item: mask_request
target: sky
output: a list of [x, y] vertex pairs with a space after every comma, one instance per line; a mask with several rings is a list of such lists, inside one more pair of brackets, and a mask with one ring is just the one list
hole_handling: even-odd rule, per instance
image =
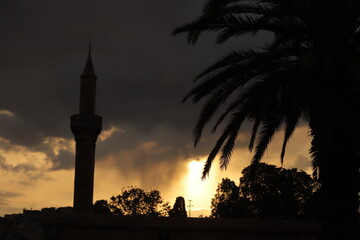
[[[258, 47], [272, 37], [264, 32], [255, 38], [248, 36], [232, 40], [221, 46], [214, 44], [214, 35], [204, 34], [195, 46], [188, 46], [184, 35], [171, 36], [173, 29], [192, 20], [200, 15], [204, 0], [136, 0], [76, 0], [32, 0], [6, 0], [0, 2], [0, 85], [0, 215], [20, 212], [24, 209], [40, 209], [44, 207], [72, 206], [73, 195], [75, 143], [70, 128], [70, 116], [78, 112], [80, 79], [86, 61], [89, 39], [92, 38], [92, 54], [95, 71], [98, 77], [96, 114], [103, 116], [103, 130], [97, 141], [94, 200], [108, 199], [126, 186], [137, 186], [146, 190], [159, 189], [165, 201], [173, 205], [177, 196], [183, 196], [187, 202], [192, 199], [193, 214], [208, 214], [211, 200], [221, 179], [227, 177], [238, 183], [242, 169], [250, 164], [251, 154], [247, 149], [250, 125], [245, 125], [241, 131], [231, 163], [226, 171], [220, 171], [215, 162], [207, 180], [200, 181], [203, 163], [216, 140], [216, 135], [205, 134], [197, 149], [193, 147], [191, 133], [201, 106], [180, 101], [195, 84], [191, 81], [206, 67], [231, 50], [242, 48]], [[295, 167], [310, 172], [311, 168], [308, 151], [310, 143], [308, 128], [303, 124], [295, 133], [288, 146], [284, 167]], [[282, 135], [280, 130], [264, 157], [265, 162], [279, 165]]]

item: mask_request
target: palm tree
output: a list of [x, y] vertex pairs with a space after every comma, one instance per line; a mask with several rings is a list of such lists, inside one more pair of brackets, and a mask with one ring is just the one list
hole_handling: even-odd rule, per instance
[[240, 49], [225, 56], [201, 73], [195, 80], [203, 80], [183, 100], [192, 99], [194, 103], [206, 99], [199, 118], [193, 132], [195, 147], [198, 143], [204, 128], [219, 108], [225, 105], [225, 108], [213, 127], [213, 133], [223, 121], [227, 121], [218, 140], [209, 155], [204, 167], [203, 178], [208, 176], [211, 164], [220, 151], [220, 168], [226, 168], [229, 163], [239, 130], [245, 120], [253, 123], [252, 133], [249, 144], [250, 151], [254, 150], [252, 162], [255, 166], [261, 159], [274, 134], [284, 127], [284, 139], [280, 157], [282, 164], [288, 140], [301, 120], [308, 121], [312, 139], [310, 152], [312, 156], [314, 175], [319, 181], [322, 201], [322, 235], [324, 239], [358, 239], [359, 215], [358, 216], [360, 181], [359, 173], [360, 163], [360, 26], [360, 1], [346, 0], [209, 0], [205, 6], [202, 15], [196, 20], [176, 29], [173, 34], [186, 32], [189, 43], [195, 44], [201, 34], [206, 31], [216, 32], [218, 45], [231, 38], [265, 31], [273, 33], [272, 41], [257, 49]]

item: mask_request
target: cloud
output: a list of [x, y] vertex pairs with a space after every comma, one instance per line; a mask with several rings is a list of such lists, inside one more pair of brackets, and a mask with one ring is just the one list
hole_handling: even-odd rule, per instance
[[37, 168], [32, 164], [26, 163], [22, 163], [15, 165], [8, 164], [6, 161], [6, 159], [0, 156], [0, 168], [6, 171], [9, 171], [17, 173], [22, 172], [26, 172], [24, 173], [36, 171]]
[[4, 172], [9, 173], [16, 174], [20, 176], [18, 183], [25, 185], [29, 185], [33, 184], [40, 179], [45, 180], [51, 180], [51, 178], [46, 174], [46, 170], [33, 164], [28, 162], [15, 164], [8, 164], [5, 158], [0, 156], [0, 169]]
[[[104, 128], [107, 129], [115, 124], [120, 127], [129, 126], [145, 131], [161, 126], [178, 129], [180, 134], [187, 134], [187, 130], [192, 128], [199, 107], [181, 103], [181, 99], [193, 86], [191, 80], [207, 66], [231, 49], [238, 47], [239, 42], [245, 47], [255, 44], [253, 40], [248, 39], [231, 42], [224, 46], [214, 46], [213, 42], [203, 38], [197, 47], [187, 46], [183, 36], [173, 37], [171, 33], [173, 29], [199, 15], [204, 1], [170, 1], [160, 0], [155, 2], [143, 1], [104, 1], [95, 4], [93, 11], [87, 1], [65, 1], [50, 4], [46, 1], [40, 1], [30, 4], [23, 2], [17, 4], [5, 3], [0, 17], [5, 36], [0, 40], [2, 53], [7, 59], [1, 63], [2, 94], [0, 98], [0, 107], [14, 113], [15, 117], [11, 121], [1, 120], [0, 135], [19, 145], [30, 146], [40, 143], [47, 137], [73, 138], [69, 126], [69, 116], [77, 112], [80, 76], [85, 63], [89, 30], [93, 36], [93, 58], [96, 72], [98, 76], [97, 112], [104, 117]], [[15, 17], [10, 12], [17, 12]]]
[[52, 170], [67, 169], [73, 169], [75, 164], [75, 156], [73, 152], [70, 152], [66, 150], [61, 149], [57, 155], [53, 158], [51, 160], [53, 165]]
[[134, 175], [138, 179], [139, 183], [148, 186], [165, 185], [176, 179], [181, 174], [181, 164], [185, 162], [190, 155], [190, 151], [187, 151], [187, 146], [182, 142], [186, 139], [177, 138], [177, 142], [168, 140], [176, 135], [173, 130], [163, 127], [159, 127], [146, 133], [140, 132], [136, 129], [132, 128], [124, 128], [124, 131], [115, 133], [111, 138], [97, 144], [97, 155], [96, 162], [113, 168], [118, 170], [120, 176], [132, 178]]
[[311, 164], [311, 160], [307, 157], [303, 155], [298, 155], [295, 160], [294, 163], [294, 167], [295, 167], [299, 169], [307, 172], [311, 172], [312, 170]]
[[28, 146], [32, 146], [41, 142], [42, 133], [38, 131], [37, 123], [31, 122], [27, 119], [20, 116], [15, 115], [11, 117], [10, 116], [2, 114], [6, 117], [0, 117], [0, 134], [1, 138], [6, 139], [10, 143], [15, 145]]
[[[161, 0], [153, 1], [143, 0], [135, 1], [131, 0], [117, 1], [112, 0], [94, 1], [93, 7], [85, 0], [72, 1], [68, 0], [56, 1], [39, 0], [35, 1], [5, 1], [0, 8], [0, 26], [2, 30], [0, 41], [0, 73], [2, 94], [0, 94], [0, 151], [3, 156], [0, 160], [0, 166], [3, 172], [18, 176], [18, 182], [29, 186], [40, 180], [46, 180], [64, 170], [71, 170], [74, 166], [75, 143], [70, 128], [70, 115], [78, 113], [80, 78], [87, 56], [87, 45], [90, 34], [93, 42], [93, 62], [98, 79], [97, 84], [97, 114], [103, 116], [103, 131], [98, 140], [96, 151], [96, 165], [101, 168], [114, 170], [120, 177], [128, 177], [148, 186], [169, 185], [185, 174], [184, 168], [189, 160], [207, 156], [216, 141], [218, 134], [210, 135], [209, 128], [205, 130], [202, 141], [195, 150], [193, 146], [191, 132], [199, 113], [200, 106], [188, 103], [182, 104], [181, 99], [195, 85], [191, 82], [200, 72], [227, 52], [243, 47], [257, 46], [272, 37], [263, 33], [257, 40], [247, 36], [228, 42], [221, 46], [214, 45], [214, 34], [206, 34], [199, 39], [199, 44], [192, 46], [186, 45], [185, 35], [171, 36], [172, 30], [200, 15], [202, 7], [206, 0]], [[246, 149], [249, 126], [245, 125], [237, 142], [237, 148]]]
[[5, 116], [10, 118], [15, 116], [15, 114], [8, 110], [2, 109], [4, 110], [0, 110], [0, 115]]
[[8, 191], [0, 191], [0, 207], [7, 206], [9, 205], [9, 199], [18, 197], [25, 196], [21, 193], [14, 192]]
[[98, 137], [98, 141], [104, 141], [110, 138], [111, 138], [112, 135], [117, 132], [124, 133], [125, 131], [125, 130], [117, 128], [118, 127], [113, 126], [112, 125], [109, 129], [105, 130], [102, 131]]
[[[74, 2], [67, 0], [50, 4], [48, 1], [41, 0], [33, 3], [22, 2], [17, 4], [6, 3], [1, 10], [0, 20], [4, 35], [0, 40], [2, 55], [7, 57], [6, 61], [1, 61], [2, 96], [0, 94], [0, 109], [6, 110], [4, 117], [0, 117], [0, 135], [8, 141], [7, 147], [14, 150], [13, 146], [21, 146], [28, 152], [42, 152], [45, 156], [46, 164], [34, 167], [34, 163], [25, 161], [19, 165], [3, 165], [3, 169], [26, 173], [59, 171], [72, 169], [74, 165], [74, 143], [70, 127], [69, 117], [77, 112], [79, 95], [80, 75], [85, 64], [89, 32], [91, 32], [93, 43], [93, 59], [95, 70], [98, 76], [97, 89], [97, 113], [103, 117], [104, 130], [98, 139], [96, 153], [98, 164], [110, 158], [115, 159], [114, 167], [121, 172], [137, 175], [145, 182], [159, 182], [167, 176], [177, 176], [182, 174], [177, 168], [190, 158], [207, 155], [216, 139], [217, 135], [211, 136], [205, 132], [202, 142], [195, 150], [192, 145], [191, 131], [198, 115], [199, 106], [181, 103], [181, 99], [193, 86], [192, 79], [207, 66], [230, 50], [238, 48], [239, 44], [243, 47], [254, 46], [260, 42], [247, 37], [237, 41], [231, 41], [223, 46], [214, 46], [214, 35], [205, 35], [196, 47], [187, 46], [184, 35], [172, 36], [171, 33], [174, 28], [191, 20], [200, 14], [204, 1], [185, 0], [181, 1], [170, 0], [146, 1], [117, 1], [107, 0], [96, 3], [93, 7], [84, 0]], [[158, 174], [155, 168], [161, 169], [165, 174]], [[6, 117], [10, 112], [14, 114], [12, 118]], [[242, 138], [237, 145], [243, 147]], [[150, 143], [156, 144], [144, 148]]]

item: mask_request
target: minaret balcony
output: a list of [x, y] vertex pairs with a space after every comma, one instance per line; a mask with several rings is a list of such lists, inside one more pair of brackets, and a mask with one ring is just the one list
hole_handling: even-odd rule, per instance
[[87, 136], [96, 140], [97, 137], [100, 133], [102, 129], [102, 117], [97, 115], [76, 114], [71, 116], [71, 129], [76, 138], [86, 138]]

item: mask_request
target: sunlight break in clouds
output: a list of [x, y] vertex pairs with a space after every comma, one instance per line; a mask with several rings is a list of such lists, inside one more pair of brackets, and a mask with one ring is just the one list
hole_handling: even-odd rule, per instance
[[2, 115], [8, 117], [14, 117], [15, 115], [15, 114], [8, 110], [2, 109], [4, 110], [0, 110], [0, 115]]
[[100, 142], [103, 141], [107, 140], [107, 139], [111, 138], [112, 135], [118, 132], [123, 133], [126, 131], [124, 130], [114, 126], [111, 126], [109, 129], [105, 130], [103, 130], [99, 136], [98, 137], [98, 138]]
[[[189, 162], [188, 163], [188, 172], [186, 177], [185, 178], [185, 185], [186, 191], [185, 189], [187, 199], [185, 200], [199, 200], [199, 196], [208, 195], [208, 185], [207, 183], [202, 181], [201, 179], [201, 175], [203, 167], [204, 161], [198, 161], [194, 160]], [[197, 204], [199, 204], [199, 201], [197, 201]]]
[[[210, 210], [211, 200], [214, 196], [218, 185], [221, 181], [222, 178], [229, 178], [239, 185], [239, 180], [242, 175], [241, 171], [250, 164], [253, 154], [249, 152], [247, 148], [237, 146], [234, 151], [231, 161], [227, 169], [223, 171], [219, 169], [219, 162], [217, 157], [214, 161], [209, 176], [203, 181], [201, 180], [202, 172], [207, 156], [202, 156], [195, 159], [189, 159], [187, 163], [188, 171], [183, 176], [183, 187], [179, 189], [179, 193], [183, 188], [183, 195], [188, 205], [188, 200], [192, 200], [193, 209], [195, 212], [191, 214], [196, 217], [196, 210], [207, 210], [207, 213], [210, 214]], [[295, 130], [293, 137], [289, 142], [284, 162], [284, 168], [297, 168], [311, 174], [311, 163], [308, 151], [310, 144], [307, 127], [300, 127]], [[267, 152], [264, 156], [263, 162], [280, 166], [280, 152], [283, 139], [283, 131], [280, 131], [272, 141]], [[246, 137], [244, 133], [239, 138], [240, 146]], [[204, 215], [204, 211], [200, 213]]]

